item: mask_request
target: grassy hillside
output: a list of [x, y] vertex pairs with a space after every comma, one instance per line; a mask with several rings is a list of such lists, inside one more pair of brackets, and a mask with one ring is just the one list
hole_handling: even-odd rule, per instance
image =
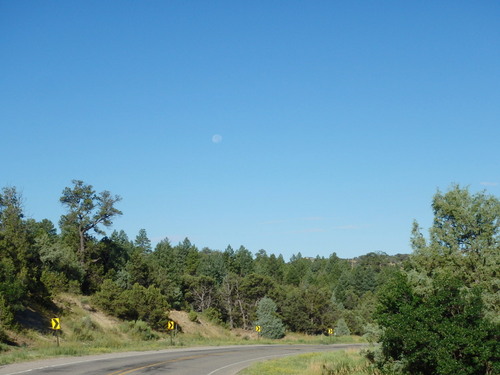
[[[87, 297], [69, 294], [60, 294], [55, 298], [53, 307], [49, 309], [31, 306], [16, 317], [18, 324], [15, 330], [7, 331], [9, 344], [2, 344], [1, 348], [0, 365], [20, 361], [24, 361], [56, 356], [77, 356], [118, 351], [162, 349], [172, 347], [206, 345], [234, 345], [258, 343], [329, 343], [340, 342], [339, 338], [320, 336], [313, 336], [291, 333], [281, 340], [268, 340], [258, 337], [255, 332], [241, 329], [230, 330], [215, 324], [199, 313], [195, 316], [182, 311], [168, 311], [168, 318], [176, 322], [178, 331], [154, 331], [142, 321], [128, 322], [107, 315], [95, 307]], [[51, 330], [51, 320], [55, 317], [60, 317], [61, 331]], [[361, 338], [351, 337], [344, 337], [341, 342], [358, 342]]]

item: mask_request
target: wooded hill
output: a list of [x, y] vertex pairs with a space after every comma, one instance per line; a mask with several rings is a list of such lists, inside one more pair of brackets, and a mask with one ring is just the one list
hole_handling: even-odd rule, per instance
[[371, 253], [355, 259], [341, 259], [334, 254], [327, 257], [305, 258], [299, 253], [286, 262], [281, 255], [268, 254], [264, 249], [253, 254], [243, 246], [235, 249], [228, 245], [223, 251], [206, 248], [199, 249], [187, 239], [177, 244], [171, 244], [168, 239], [161, 240], [153, 249], [145, 229], [141, 229], [132, 241], [124, 231], [114, 231], [107, 236], [104, 231], [120, 213], [117, 207], [121, 198], [106, 191], [97, 193], [92, 186], [80, 181], [73, 181], [73, 186], [64, 188], [60, 201], [68, 211], [59, 220], [59, 232], [53, 223], [47, 220], [38, 221], [24, 218], [22, 198], [14, 187], [3, 188], [0, 203], [0, 315], [4, 326], [15, 322], [15, 313], [32, 302], [47, 303], [53, 294], [68, 291], [92, 296], [95, 303], [107, 312], [123, 319], [142, 320], [158, 330], [164, 327], [169, 309], [203, 312], [230, 328], [251, 329], [255, 321], [258, 301], [267, 296], [277, 304], [278, 312], [288, 330], [307, 333], [321, 333], [344, 319], [352, 334], [363, 334], [365, 325], [372, 322], [376, 290], [405, 259], [405, 255], [389, 256], [383, 253]]
[[[24, 216], [21, 196], [15, 187], [2, 188], [0, 200], [0, 341], [9, 342], [5, 329], [15, 327], [17, 314], [32, 303], [50, 305], [54, 295], [65, 291], [87, 295], [102, 310], [121, 319], [145, 322], [154, 329], [165, 330], [169, 309], [202, 312], [212, 320], [229, 328], [251, 329], [260, 321], [266, 321], [278, 338], [284, 330], [320, 335], [333, 326], [337, 333], [358, 335], [379, 330], [382, 349], [371, 358], [378, 367], [392, 373], [491, 373], [500, 353], [498, 342], [500, 239], [500, 203], [498, 199], [483, 192], [472, 195], [467, 189], [455, 185], [445, 194], [438, 191], [431, 202], [435, 218], [427, 240], [415, 221], [411, 240], [414, 254], [390, 256], [382, 252], [372, 252], [354, 259], [341, 259], [334, 253], [328, 257], [304, 258], [299, 252], [286, 262], [281, 256], [261, 250], [254, 254], [243, 246], [221, 250], [198, 248], [187, 239], [175, 245], [164, 239], [153, 248], [144, 228], [132, 239], [123, 231], [104, 232], [121, 212], [117, 207], [121, 198], [106, 191], [97, 193], [91, 185], [76, 180], [63, 190], [60, 200], [67, 210], [58, 223], [59, 231], [50, 220], [37, 221]], [[465, 366], [479, 372], [456, 372]]]

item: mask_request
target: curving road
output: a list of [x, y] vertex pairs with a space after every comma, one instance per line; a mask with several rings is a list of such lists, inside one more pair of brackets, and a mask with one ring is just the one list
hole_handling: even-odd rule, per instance
[[334, 345], [262, 345], [240, 346], [210, 347], [161, 350], [157, 351], [118, 353], [84, 357], [62, 358], [15, 364], [0, 367], [0, 375], [12, 375], [16, 374], [43, 375], [51, 374], [70, 375], [142, 375], [146, 374], [151, 375], [167, 374], [172, 375], [233, 375], [253, 363], [275, 358], [312, 352], [322, 352], [360, 347], [363, 344], [336, 344]]

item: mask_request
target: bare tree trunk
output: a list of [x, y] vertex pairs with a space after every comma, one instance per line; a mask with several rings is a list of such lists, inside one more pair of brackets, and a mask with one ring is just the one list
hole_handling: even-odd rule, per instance
[[79, 249], [79, 259], [81, 264], [85, 269], [85, 255], [84, 257], [85, 251], [85, 233], [83, 229], [80, 226], [79, 231], [80, 242]]

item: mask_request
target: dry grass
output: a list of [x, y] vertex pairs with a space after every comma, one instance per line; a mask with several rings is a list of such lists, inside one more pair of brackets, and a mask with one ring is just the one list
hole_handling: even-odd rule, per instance
[[359, 338], [335, 338], [323, 336], [310, 336], [291, 333], [281, 340], [260, 339], [255, 332], [241, 329], [230, 330], [212, 323], [200, 314], [195, 322], [191, 321], [188, 313], [180, 311], [170, 311], [168, 317], [181, 326], [181, 332], [174, 337], [168, 332], [157, 332], [149, 331], [140, 322], [128, 323], [107, 315], [93, 306], [85, 297], [68, 294], [61, 294], [54, 300], [61, 313], [60, 347], [56, 347], [56, 339], [50, 327], [50, 318], [54, 317], [54, 313], [37, 311], [30, 312], [32, 324], [18, 331], [8, 331], [10, 338], [18, 346], [2, 346], [1, 350], [5, 350], [0, 357], [0, 365], [16, 362], [65, 355], [73, 356], [133, 350], [151, 350], [162, 349], [174, 346], [189, 346], [246, 345], [254, 343], [265, 344], [279, 343], [284, 344], [310, 343], [321, 344], [360, 342]]
[[263, 374], [270, 375], [379, 375], [379, 372], [372, 368], [366, 359], [359, 354], [359, 350], [348, 350], [344, 351], [339, 351], [324, 353], [312, 353], [258, 363], [240, 372], [240, 375], [259, 375]]

